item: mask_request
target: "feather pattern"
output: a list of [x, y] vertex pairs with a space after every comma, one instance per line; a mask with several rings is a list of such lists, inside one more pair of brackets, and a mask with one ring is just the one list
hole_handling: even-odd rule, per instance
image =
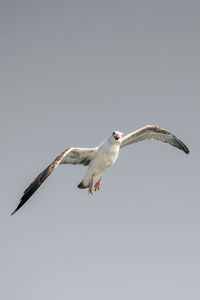
[[87, 166], [96, 153], [98, 149], [99, 148], [72, 148], [72, 149], [67, 156], [66, 156], [62, 159], [61, 164], [72, 164], [74, 165], [81, 164], [85, 166]]
[[48, 167], [37, 176], [24, 192], [22, 198], [21, 196], [20, 202], [16, 209], [13, 211], [11, 215], [13, 215], [17, 210], [23, 206], [26, 202], [40, 186], [55, 169], [60, 163], [71, 164], [83, 164], [84, 166], [88, 165], [91, 159], [96, 151], [96, 149], [78, 148], [68, 148], [57, 157], [56, 158]]
[[187, 146], [174, 135], [168, 131], [164, 129], [157, 126], [148, 125], [144, 127], [129, 134], [122, 138], [121, 143], [121, 148], [128, 145], [147, 139], [153, 139], [168, 143], [173, 146], [178, 148], [182, 150], [187, 154], [189, 153]]

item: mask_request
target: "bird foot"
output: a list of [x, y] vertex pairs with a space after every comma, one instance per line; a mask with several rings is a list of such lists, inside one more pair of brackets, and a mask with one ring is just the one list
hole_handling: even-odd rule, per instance
[[96, 191], [100, 189], [101, 181], [100, 179], [99, 182], [98, 180], [94, 186], [95, 188], [95, 192]]
[[94, 191], [93, 185], [91, 185], [88, 190], [88, 194], [94, 195], [93, 194], [93, 189]]

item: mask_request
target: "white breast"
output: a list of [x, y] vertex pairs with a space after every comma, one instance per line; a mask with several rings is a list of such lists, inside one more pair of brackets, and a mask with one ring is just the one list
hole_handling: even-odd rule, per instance
[[94, 181], [101, 177], [106, 170], [107, 169], [113, 165], [117, 158], [119, 153], [120, 145], [121, 144], [117, 143], [112, 144], [107, 141], [100, 145], [97, 152], [95, 156], [91, 161], [89, 165], [86, 173], [83, 179], [83, 182], [85, 186], [90, 186], [92, 178], [93, 175], [94, 177]]
[[117, 158], [119, 153], [119, 146], [118, 144], [114, 144], [109, 147], [101, 147], [98, 152], [96, 156], [91, 163], [93, 168], [97, 171], [94, 173], [102, 174], [105, 170], [113, 165]]

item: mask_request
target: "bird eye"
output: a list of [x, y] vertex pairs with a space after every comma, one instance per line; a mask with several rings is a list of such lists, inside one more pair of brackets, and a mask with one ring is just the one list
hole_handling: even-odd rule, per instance
[[114, 131], [112, 135], [113, 135], [114, 137], [115, 133]]

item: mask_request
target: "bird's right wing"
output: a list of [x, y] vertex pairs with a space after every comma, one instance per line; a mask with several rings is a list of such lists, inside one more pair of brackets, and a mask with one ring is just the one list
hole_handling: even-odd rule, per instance
[[47, 178], [55, 169], [60, 163], [63, 164], [71, 164], [75, 165], [80, 164], [87, 166], [95, 155], [97, 151], [97, 148], [68, 148], [57, 157], [56, 158], [48, 167], [37, 176], [24, 192], [22, 198], [21, 196], [20, 202], [16, 209], [13, 211], [11, 215], [13, 215], [18, 209], [22, 207], [25, 203], [33, 194]]

